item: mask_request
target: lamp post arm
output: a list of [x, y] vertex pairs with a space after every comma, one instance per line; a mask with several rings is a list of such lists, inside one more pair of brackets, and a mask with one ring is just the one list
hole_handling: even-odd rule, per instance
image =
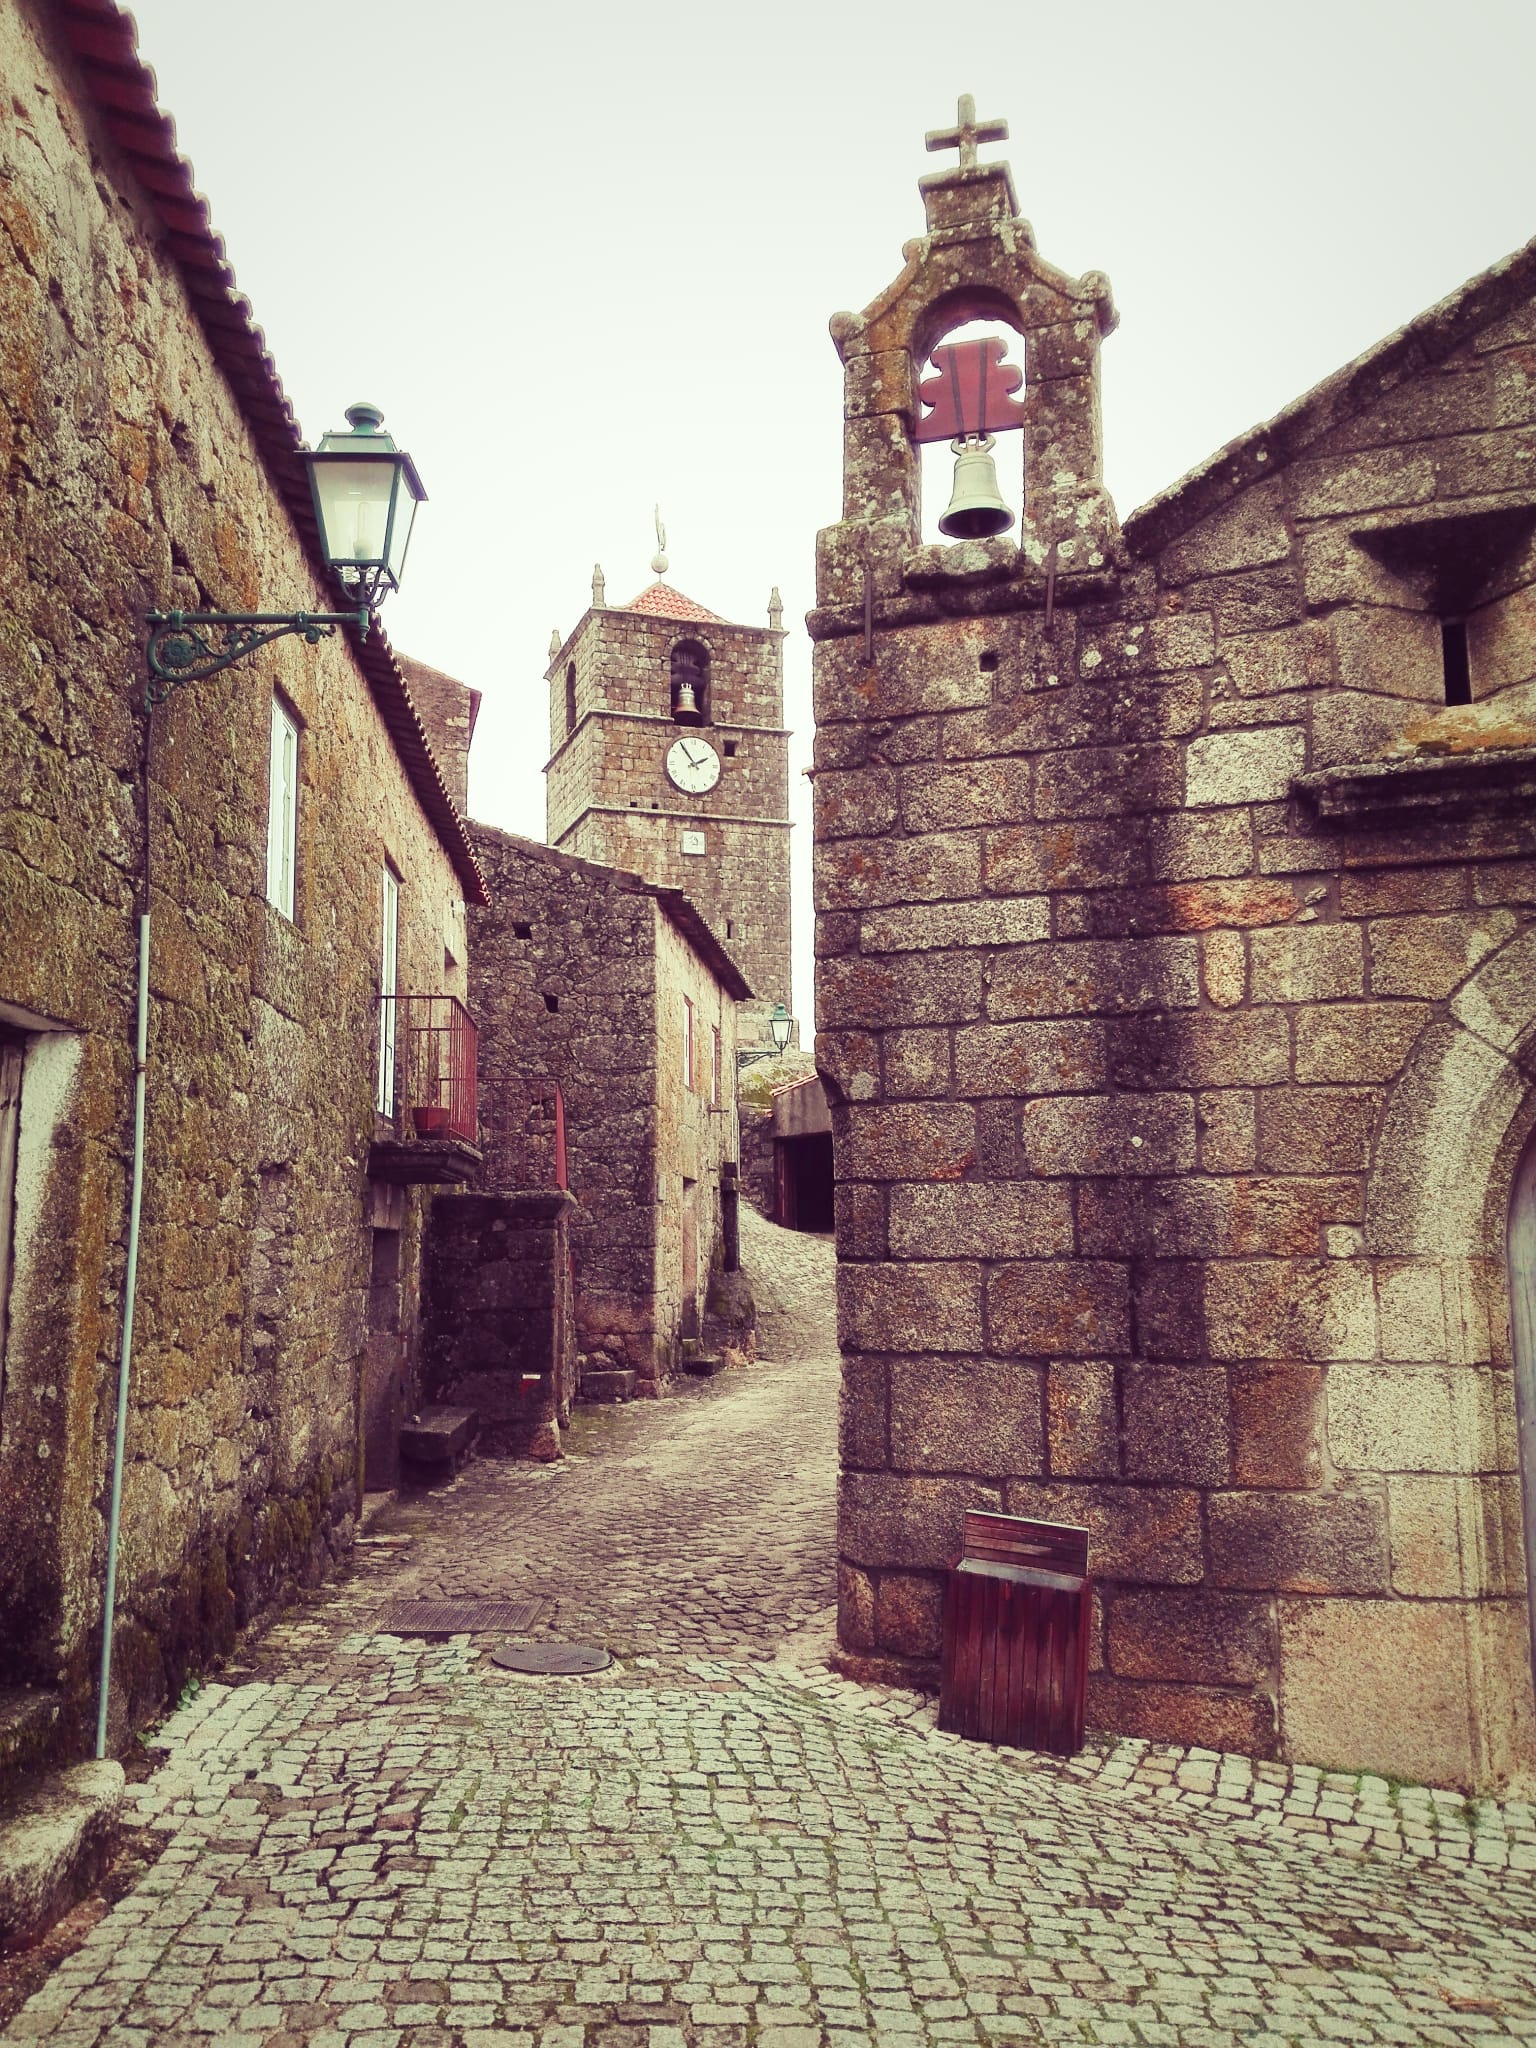
[[331, 636], [339, 625], [350, 625], [366, 640], [373, 614], [367, 607], [343, 613], [238, 614], [149, 611], [146, 659], [149, 673], [144, 700], [146, 710], [167, 698], [177, 686], [216, 674], [258, 649], [284, 636], [301, 635], [310, 645]]

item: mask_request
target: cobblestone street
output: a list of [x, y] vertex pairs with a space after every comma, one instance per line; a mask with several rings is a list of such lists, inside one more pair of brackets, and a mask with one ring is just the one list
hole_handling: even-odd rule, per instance
[[[1070, 1766], [968, 1746], [932, 1730], [932, 1710], [908, 1696], [864, 1692], [829, 1674], [837, 1369], [831, 1310], [831, 1246], [743, 1218], [765, 1361], [659, 1403], [582, 1413], [561, 1466], [473, 1463], [452, 1488], [386, 1511], [347, 1578], [271, 1629], [161, 1731], [165, 1765], [133, 1792], [140, 1822], [172, 1832], [161, 1859], [13, 2022], [5, 2040], [77, 2047], [213, 2040], [228, 2048], [816, 2048], [816, 2044], [1045, 2043], [1487, 2043], [1536, 2040], [1536, 1843], [1530, 1810], [1136, 1743], [1105, 1743]], [[427, 1642], [379, 1632], [385, 1603], [407, 1595], [540, 1596], [536, 1637], [602, 1642], [618, 1661], [594, 1678], [523, 1679], [490, 1663], [491, 1636]]]

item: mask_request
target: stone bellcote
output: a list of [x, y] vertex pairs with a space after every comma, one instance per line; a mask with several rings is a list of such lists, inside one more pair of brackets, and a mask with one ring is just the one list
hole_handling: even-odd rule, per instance
[[[959, 147], [960, 163], [920, 180], [928, 231], [904, 247], [904, 270], [863, 312], [835, 314], [830, 329], [844, 367], [843, 519], [818, 538], [816, 639], [865, 630], [866, 565], [872, 613], [884, 624], [962, 613], [1022, 610], [1052, 603], [1066, 605], [1106, 589], [1124, 556], [1116, 514], [1102, 480], [1099, 343], [1117, 324], [1108, 279], [1097, 271], [1075, 279], [1038, 256], [1032, 226], [1021, 218], [1010, 167], [976, 162], [976, 142], [1007, 133], [1002, 123], [977, 125], [968, 99], [958, 128], [929, 138], [929, 147]], [[1025, 376], [1024, 497], [1017, 534], [946, 545], [923, 544], [916, 387], [932, 350], [948, 333], [977, 320], [994, 321], [1022, 338]]]

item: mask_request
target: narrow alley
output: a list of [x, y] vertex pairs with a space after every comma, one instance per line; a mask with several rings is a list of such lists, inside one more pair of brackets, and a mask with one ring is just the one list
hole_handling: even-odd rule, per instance
[[[1530, 1812], [1132, 1742], [1105, 1742], [1071, 1765], [960, 1744], [913, 1697], [861, 1690], [829, 1673], [837, 1382], [830, 1242], [783, 1232], [744, 1212], [744, 1254], [759, 1298], [761, 1362], [660, 1403], [581, 1413], [560, 1466], [475, 1461], [451, 1488], [392, 1507], [375, 1524], [350, 1575], [271, 1628], [159, 1732], [164, 1765], [133, 1792], [139, 1825], [167, 1832], [164, 1853], [11, 2024], [3, 2039], [65, 2048], [215, 2041], [227, 2048], [811, 2048], [820, 2044], [1043, 2043], [1488, 2043], [1536, 2039], [1536, 1841]], [[395, 1601], [473, 1596], [540, 1603], [525, 1636], [399, 1637], [384, 1625]], [[599, 1643], [615, 1661], [591, 1677], [528, 1677], [497, 1667], [488, 1652], [510, 1639]]]

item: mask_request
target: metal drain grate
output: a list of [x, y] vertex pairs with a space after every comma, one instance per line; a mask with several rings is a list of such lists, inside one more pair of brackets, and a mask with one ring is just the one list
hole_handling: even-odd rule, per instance
[[378, 1624], [379, 1631], [400, 1635], [447, 1635], [493, 1631], [520, 1633], [532, 1629], [546, 1602], [536, 1598], [519, 1600], [407, 1600], [394, 1603], [383, 1614]]

